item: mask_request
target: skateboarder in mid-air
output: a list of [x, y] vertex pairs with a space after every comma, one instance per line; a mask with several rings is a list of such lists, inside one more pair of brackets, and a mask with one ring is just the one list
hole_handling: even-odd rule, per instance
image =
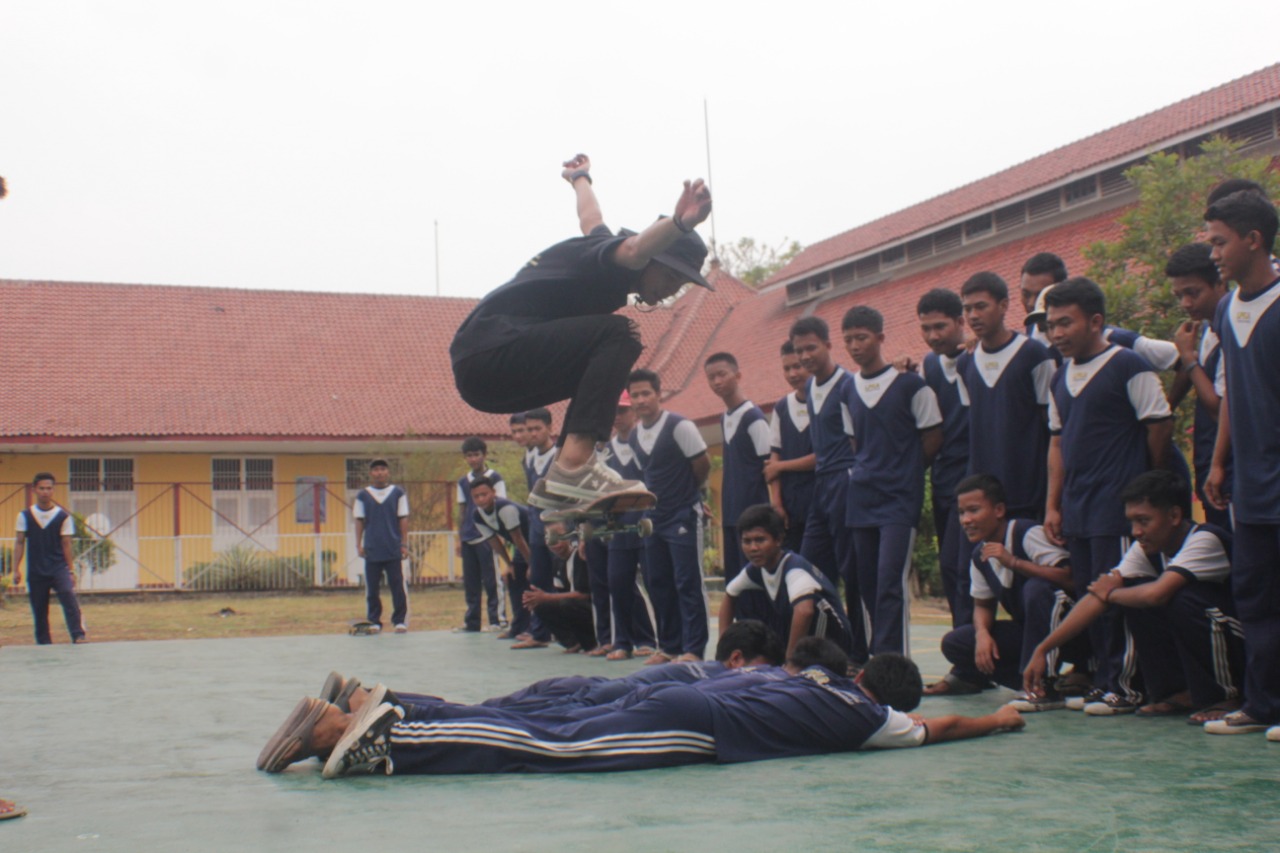
[[529, 495], [529, 504], [551, 511], [581, 508], [613, 494], [653, 500], [641, 482], [621, 479], [596, 453], [596, 443], [609, 440], [617, 401], [642, 347], [636, 325], [629, 319], [615, 314], [635, 294], [638, 303], [652, 306], [677, 295], [688, 282], [712, 289], [700, 272], [708, 249], [693, 229], [710, 215], [712, 195], [702, 180], [685, 181], [671, 217], [661, 217], [639, 234], [623, 229], [616, 235], [606, 226], [592, 186], [589, 158], [581, 154], [564, 163], [563, 177], [574, 189], [582, 235], [549, 247], [529, 261], [511, 281], [488, 294], [461, 325], [449, 349], [460, 396], [473, 407], [490, 413], [513, 413], [570, 399], [555, 462]]

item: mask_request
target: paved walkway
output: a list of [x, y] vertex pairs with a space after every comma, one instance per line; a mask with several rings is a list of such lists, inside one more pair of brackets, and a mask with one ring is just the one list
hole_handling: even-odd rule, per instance
[[[0, 648], [5, 735], [0, 743], [0, 793], [28, 806], [29, 817], [0, 823], [0, 851], [406, 850], [854, 850], [1269, 850], [1279, 845], [1280, 746], [1252, 736], [1210, 738], [1180, 720], [1094, 719], [1063, 711], [1031, 717], [1028, 732], [905, 752], [859, 754], [618, 774], [545, 776], [370, 778], [323, 781], [314, 762], [271, 776], [253, 770], [258, 750], [301, 695], [315, 692], [331, 668], [404, 689], [475, 701], [554, 674], [624, 674], [637, 666], [538, 651], [513, 652], [487, 634], [418, 633], [364, 638], [333, 636]], [[964, 699], [925, 700], [924, 713], [984, 713], [1008, 697], [1003, 691]], [[937, 627], [916, 630], [917, 656], [927, 674], [941, 674]]]

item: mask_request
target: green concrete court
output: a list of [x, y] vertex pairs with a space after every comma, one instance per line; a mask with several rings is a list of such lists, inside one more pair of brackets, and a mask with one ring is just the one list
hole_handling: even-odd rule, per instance
[[[28, 806], [29, 817], [0, 823], [0, 851], [407, 850], [895, 850], [1273, 850], [1280, 846], [1280, 747], [1257, 736], [1211, 737], [1177, 719], [1092, 718], [1066, 711], [1030, 716], [1027, 732], [897, 753], [869, 753], [630, 773], [533, 776], [361, 778], [324, 782], [314, 761], [273, 777], [253, 769], [257, 752], [301, 695], [316, 691], [331, 668], [401, 688], [475, 701], [554, 674], [623, 674], [637, 666], [563, 655], [549, 650], [514, 652], [488, 634], [419, 633], [359, 638], [333, 636], [12, 647], [0, 649], [5, 734], [0, 749], [0, 793]], [[975, 697], [925, 700], [924, 713], [983, 713], [1008, 697], [1003, 691]], [[916, 656], [928, 676], [942, 672], [938, 626], [915, 631]]]

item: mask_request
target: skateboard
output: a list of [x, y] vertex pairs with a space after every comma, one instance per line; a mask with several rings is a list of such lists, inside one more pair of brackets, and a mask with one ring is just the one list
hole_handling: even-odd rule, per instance
[[348, 634], [352, 636], [364, 636], [377, 634], [381, 632], [380, 626], [375, 623], [360, 619], [353, 619], [349, 624]]
[[650, 509], [656, 505], [656, 497], [647, 492], [606, 497], [579, 508], [544, 513], [541, 518], [546, 524], [559, 523], [564, 525], [567, 532], [558, 534], [548, 532], [547, 539], [550, 544], [575, 538], [607, 540], [618, 534], [633, 533], [645, 538], [653, 534], [653, 525], [651, 519], [643, 518], [631, 523], [624, 523], [623, 516], [628, 513]]

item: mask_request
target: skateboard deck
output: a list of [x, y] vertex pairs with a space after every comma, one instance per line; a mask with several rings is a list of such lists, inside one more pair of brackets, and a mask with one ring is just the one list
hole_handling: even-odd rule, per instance
[[606, 497], [584, 506], [570, 510], [546, 513], [542, 516], [544, 523], [561, 523], [570, 531], [563, 534], [548, 534], [548, 541], [552, 543], [569, 539], [577, 536], [583, 539], [608, 539], [615, 535], [626, 533], [634, 533], [646, 538], [654, 532], [651, 520], [644, 518], [629, 524], [622, 521], [625, 514], [653, 508], [656, 504], [656, 499], [651, 493], [641, 493]]
[[350, 621], [348, 633], [352, 636], [357, 636], [372, 635], [380, 632], [376, 623], [361, 619], [356, 619]]

